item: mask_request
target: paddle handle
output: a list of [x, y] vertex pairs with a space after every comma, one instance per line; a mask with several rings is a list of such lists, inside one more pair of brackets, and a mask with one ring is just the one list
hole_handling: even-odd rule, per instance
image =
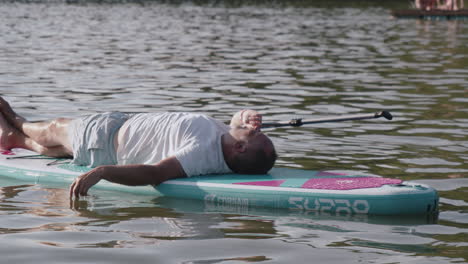
[[388, 120], [392, 120], [393, 117], [390, 112], [386, 111], [376, 112], [378, 113], [368, 114], [363, 114], [349, 115], [334, 117], [324, 118], [312, 119], [308, 119], [304, 120], [299, 118], [300, 119], [292, 119], [289, 121], [270, 123], [263, 123], [261, 128], [267, 128], [284, 127], [289, 126], [298, 127], [307, 124], [312, 124], [330, 122], [336, 122], [356, 120], [371, 119], [383, 117]]

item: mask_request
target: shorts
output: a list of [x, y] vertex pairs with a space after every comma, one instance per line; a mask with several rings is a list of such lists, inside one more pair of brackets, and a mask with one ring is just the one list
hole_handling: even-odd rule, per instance
[[115, 136], [120, 127], [128, 120], [129, 116], [130, 115], [119, 112], [109, 112], [105, 113], [95, 114], [73, 120], [70, 124], [69, 131], [69, 139], [72, 145], [73, 153], [73, 164], [91, 167], [96, 167], [100, 165], [110, 165], [117, 164], [116, 151], [114, 141]]

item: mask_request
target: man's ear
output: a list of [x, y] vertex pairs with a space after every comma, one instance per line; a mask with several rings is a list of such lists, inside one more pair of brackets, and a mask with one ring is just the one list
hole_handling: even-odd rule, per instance
[[246, 142], [242, 141], [236, 141], [234, 144], [234, 150], [237, 152], [242, 153], [246, 151], [247, 147], [246, 144], [247, 146]]

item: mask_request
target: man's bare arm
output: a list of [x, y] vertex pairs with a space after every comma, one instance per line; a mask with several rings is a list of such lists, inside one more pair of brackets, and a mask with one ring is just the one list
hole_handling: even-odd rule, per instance
[[70, 187], [70, 198], [88, 195], [87, 194], [88, 190], [102, 179], [115, 183], [132, 186], [147, 185], [157, 185], [165, 181], [172, 179], [186, 177], [186, 175], [179, 162], [175, 157], [170, 157], [154, 165], [110, 165], [100, 166], [80, 176], [74, 181]]

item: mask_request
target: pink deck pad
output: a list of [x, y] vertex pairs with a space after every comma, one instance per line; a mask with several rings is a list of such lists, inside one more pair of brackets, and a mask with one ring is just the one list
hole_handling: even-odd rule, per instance
[[347, 177], [345, 178], [327, 178], [311, 179], [306, 182], [302, 185], [302, 188], [313, 189], [341, 190], [359, 189], [366, 188], [376, 188], [386, 184], [399, 184], [403, 181], [399, 179], [395, 179], [376, 177]]
[[15, 153], [9, 150], [0, 150], [0, 154], [5, 155], [15, 155]]
[[325, 171], [321, 171], [319, 172], [314, 176], [319, 177], [335, 176], [343, 176], [347, 174], [342, 173], [329, 172]]

